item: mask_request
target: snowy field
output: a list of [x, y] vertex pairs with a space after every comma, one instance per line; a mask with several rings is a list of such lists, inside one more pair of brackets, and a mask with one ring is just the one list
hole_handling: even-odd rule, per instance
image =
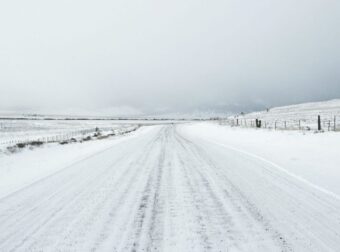
[[340, 134], [335, 132], [317, 134], [294, 131], [270, 131], [221, 126], [216, 123], [194, 123], [145, 126], [124, 136], [114, 136], [106, 139], [65, 145], [49, 144], [32, 150], [26, 149], [14, 154], [0, 156], [0, 251], [340, 251]]
[[59, 120], [40, 120], [42, 119], [34, 120], [0, 120], [0, 152], [8, 146], [23, 142], [33, 141], [62, 140], [66, 140], [70, 138], [80, 136], [86, 134], [95, 132], [96, 128], [102, 131], [123, 130], [132, 126], [139, 125], [165, 124], [178, 122], [180, 121], [170, 121], [136, 120]]
[[326, 131], [335, 130], [333, 129], [340, 130], [340, 99], [332, 100], [320, 102], [307, 103], [271, 108], [267, 111], [263, 111], [255, 112], [243, 115], [234, 116], [230, 117], [231, 123], [235, 124], [237, 118], [238, 122], [241, 126], [254, 126], [254, 120], [258, 119], [262, 120], [262, 126], [268, 128], [289, 129], [310, 129], [314, 130], [317, 129], [317, 118], [319, 114], [321, 117], [322, 129]]
[[76, 133], [81, 134], [81, 131], [94, 131], [97, 127], [102, 130], [106, 130], [115, 129], [123, 127], [129, 126], [129, 124], [124, 125], [115, 123], [111, 121], [80, 121], [58, 120], [0, 120], [0, 147], [6, 145], [23, 141], [29, 141], [38, 140], [43, 138], [61, 136], [67, 135], [72, 133]]

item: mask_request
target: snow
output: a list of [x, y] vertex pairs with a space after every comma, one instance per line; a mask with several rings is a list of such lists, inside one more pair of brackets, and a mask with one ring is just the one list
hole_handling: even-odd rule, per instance
[[34, 141], [40, 140], [48, 138], [69, 139], [76, 136], [81, 136], [85, 130], [86, 131], [94, 132], [96, 127], [103, 131], [118, 130], [141, 124], [142, 125], [162, 124], [175, 123], [180, 121], [164, 120], [166, 121], [140, 120], [0, 120], [0, 152], [10, 145], [13, 145], [19, 142]]
[[340, 134], [331, 132], [317, 134], [297, 132], [259, 130], [222, 126], [214, 122], [194, 123], [145, 126], [127, 135], [101, 140], [65, 145], [48, 144], [41, 147], [12, 154], [0, 156], [0, 251], [7, 251], [309, 251], [338, 251], [340, 247], [340, 187], [336, 182], [340, 180], [339, 163]]
[[30, 141], [50, 137], [61, 136], [65, 136], [72, 133], [76, 133], [77, 135], [81, 135], [80, 131], [86, 130], [90, 130], [94, 131], [96, 127], [103, 130], [119, 129], [119, 128], [132, 126], [129, 124], [115, 123], [111, 121], [99, 121], [93, 120], [85, 121], [53, 120], [0, 120], [0, 148], [10, 144], [10, 142]]
[[192, 124], [186, 128], [186, 133], [194, 136], [223, 144], [228, 147], [254, 154], [276, 164], [289, 172], [294, 174], [326, 189], [340, 196], [340, 157], [339, 153], [340, 147], [340, 134], [335, 132], [328, 132], [316, 134], [311, 132], [283, 131], [271, 131], [264, 129], [240, 128], [236, 127], [220, 126], [214, 123], [203, 123], [199, 124]]
[[[55, 144], [48, 144], [32, 150], [25, 148], [21, 151], [17, 153], [5, 155], [0, 155], [0, 198], [1, 198], [14, 192], [41, 179], [53, 174], [74, 164], [80, 161], [99, 153], [112, 146], [128, 140], [137, 135], [131, 135], [127, 137], [119, 136], [101, 140], [97, 140], [81, 143], [77, 143], [65, 145]], [[141, 134], [149, 128], [145, 127], [137, 133]]]
[[320, 114], [327, 116], [340, 115], [340, 99], [335, 99], [333, 100], [318, 102], [305, 103], [293, 105], [278, 107], [270, 108], [268, 112], [267, 111], [263, 111], [250, 113], [245, 116], [247, 118], [257, 118], [255, 117], [267, 118], [274, 117], [283, 119], [288, 118], [297, 118], [302, 119]]
[[336, 128], [339, 129], [340, 127], [340, 99], [319, 102], [305, 103], [294, 105], [279, 107], [270, 108], [269, 111], [263, 111], [253, 112], [248, 114], [229, 117], [232, 118], [239, 118], [241, 124], [241, 120], [248, 120], [248, 127], [250, 123], [249, 120], [261, 119], [266, 126], [268, 127], [275, 128], [275, 123], [277, 128], [298, 129], [305, 129], [308, 127], [312, 129], [317, 129], [317, 118], [319, 114], [321, 116], [322, 126], [324, 130], [334, 130], [334, 120], [336, 120]]

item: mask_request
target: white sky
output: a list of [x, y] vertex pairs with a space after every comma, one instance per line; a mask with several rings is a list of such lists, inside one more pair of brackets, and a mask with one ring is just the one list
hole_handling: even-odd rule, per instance
[[95, 108], [122, 107], [147, 113], [162, 112], [186, 112], [196, 110], [242, 110], [307, 101], [340, 98], [340, 1], [336, 0], [204, 0], [141, 1], [111, 0], [83, 1], [18, 0], [0, 1], [0, 108], [5, 109], [36, 109]]

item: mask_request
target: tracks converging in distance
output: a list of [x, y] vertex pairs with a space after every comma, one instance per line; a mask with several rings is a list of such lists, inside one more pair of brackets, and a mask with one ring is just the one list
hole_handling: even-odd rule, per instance
[[267, 164], [197, 138], [193, 139], [185, 135], [185, 125], [155, 126], [144, 134], [97, 153], [58, 172], [0, 200], [0, 251], [179, 251], [293, 251], [297, 250], [316, 251], [337, 249], [340, 245], [340, 202], [310, 188], [289, 177]]

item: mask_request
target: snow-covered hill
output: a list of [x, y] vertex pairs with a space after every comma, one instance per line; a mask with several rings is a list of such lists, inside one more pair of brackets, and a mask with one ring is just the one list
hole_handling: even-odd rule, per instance
[[262, 120], [263, 126], [270, 127], [275, 127], [276, 122], [276, 127], [281, 128], [285, 127], [293, 129], [298, 128], [309, 128], [313, 129], [317, 127], [318, 114], [319, 116], [320, 114], [322, 123], [323, 129], [328, 130], [334, 129], [334, 122], [337, 129], [340, 127], [340, 99], [336, 99], [327, 101], [306, 103], [299, 104], [280, 107], [271, 108], [267, 110], [263, 111], [255, 112], [243, 115], [236, 116], [233, 118], [238, 118], [240, 124], [251, 123], [252, 120], [258, 119]]

